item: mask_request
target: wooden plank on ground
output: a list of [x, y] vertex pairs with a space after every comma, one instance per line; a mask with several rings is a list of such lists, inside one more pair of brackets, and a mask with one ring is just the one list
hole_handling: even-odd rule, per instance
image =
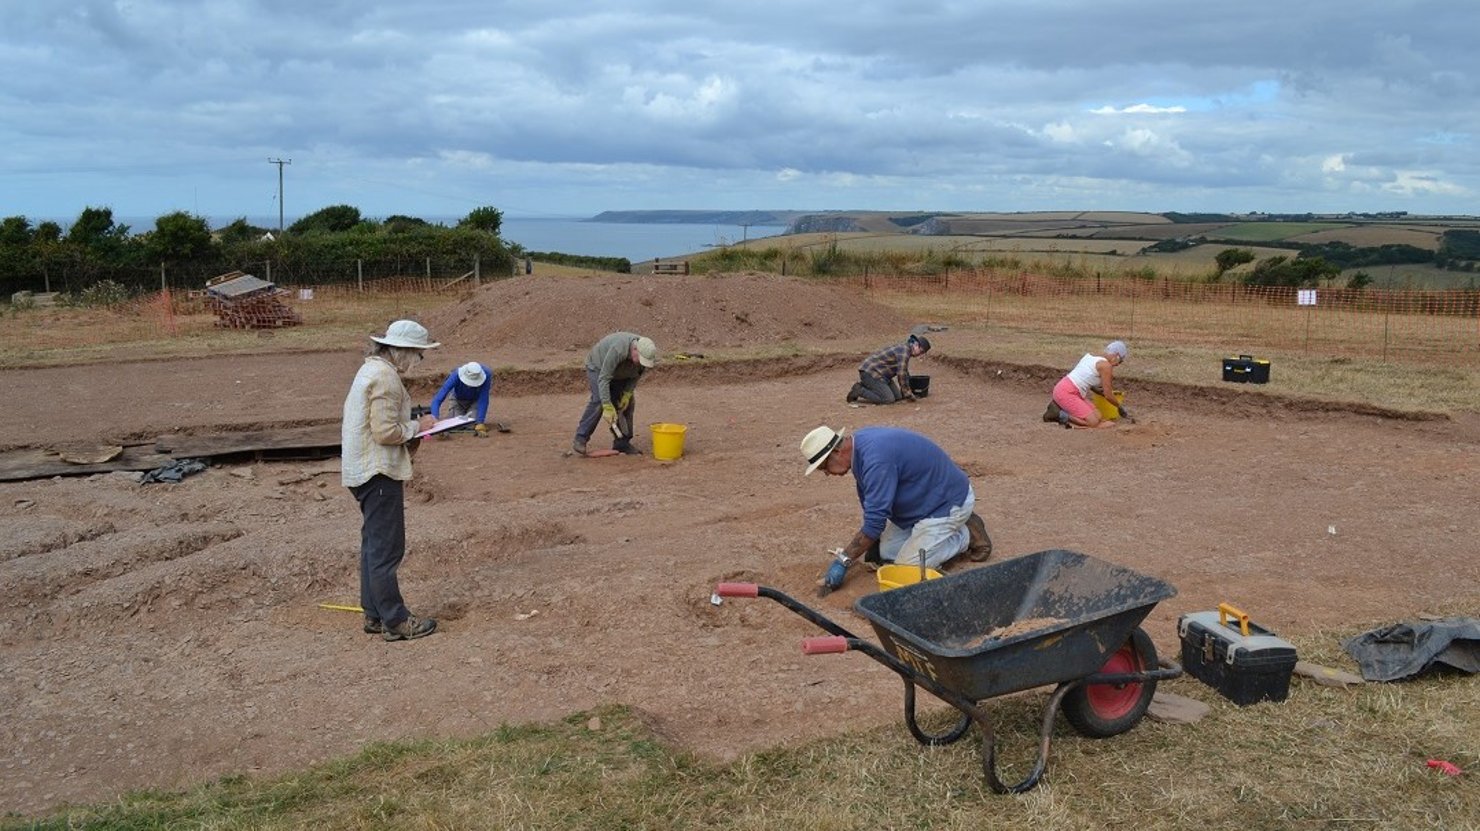
[[295, 452], [308, 451], [297, 457], [320, 457], [325, 454], [310, 452], [328, 450], [338, 454], [341, 437], [341, 425], [336, 423], [306, 427], [224, 433], [197, 436], [173, 434], [160, 436], [155, 443], [156, 450], [180, 458], [206, 458], [250, 454], [257, 458], [292, 458]]
[[1157, 690], [1147, 711], [1148, 716], [1159, 721], [1177, 724], [1190, 724], [1200, 720], [1211, 710], [1210, 706], [1197, 700], [1160, 690]]
[[24, 448], [0, 453], [0, 481], [17, 481], [64, 476], [84, 475], [117, 471], [149, 471], [169, 464], [174, 460], [167, 454], [158, 453], [153, 445], [126, 446], [117, 456], [103, 463], [81, 464], [67, 462], [55, 451], [43, 448]]
[[1365, 679], [1358, 675], [1301, 660], [1297, 662], [1293, 670], [1293, 674], [1312, 679], [1317, 683], [1326, 686], [1341, 687], [1365, 684]]

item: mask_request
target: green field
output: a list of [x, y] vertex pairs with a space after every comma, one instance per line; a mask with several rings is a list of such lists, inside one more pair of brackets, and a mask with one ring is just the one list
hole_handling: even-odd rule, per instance
[[1318, 232], [1353, 227], [1342, 223], [1298, 222], [1244, 222], [1221, 228], [1215, 232], [1219, 239], [1254, 242], [1266, 242], [1283, 240], [1293, 237]]

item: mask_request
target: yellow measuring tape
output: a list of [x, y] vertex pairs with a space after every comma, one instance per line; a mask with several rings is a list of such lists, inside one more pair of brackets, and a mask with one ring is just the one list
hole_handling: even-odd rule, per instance
[[328, 610], [352, 612], [358, 612], [362, 613], [364, 611], [362, 607], [355, 605], [346, 605], [326, 603], [319, 603], [319, 608]]

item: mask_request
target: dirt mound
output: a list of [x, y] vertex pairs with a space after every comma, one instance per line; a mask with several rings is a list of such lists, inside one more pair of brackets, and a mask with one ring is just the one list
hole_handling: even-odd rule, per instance
[[663, 353], [690, 352], [716, 348], [734, 348], [793, 340], [811, 342], [835, 340], [870, 333], [907, 335], [908, 324], [893, 311], [852, 290], [812, 280], [754, 273], [738, 273], [700, 277], [603, 275], [591, 277], [523, 276], [486, 285], [465, 301], [427, 316], [425, 323], [437, 339], [455, 350], [494, 351], [520, 350], [585, 352], [600, 336], [622, 329], [653, 337]]

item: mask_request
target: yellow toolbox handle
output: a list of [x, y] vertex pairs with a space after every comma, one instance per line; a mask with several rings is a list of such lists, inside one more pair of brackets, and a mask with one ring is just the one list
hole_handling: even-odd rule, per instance
[[1250, 636], [1250, 620], [1248, 615], [1241, 610], [1227, 603], [1220, 603], [1218, 607], [1220, 623], [1221, 626], [1228, 626], [1228, 617], [1232, 616], [1237, 619], [1241, 633], [1245, 637]]

